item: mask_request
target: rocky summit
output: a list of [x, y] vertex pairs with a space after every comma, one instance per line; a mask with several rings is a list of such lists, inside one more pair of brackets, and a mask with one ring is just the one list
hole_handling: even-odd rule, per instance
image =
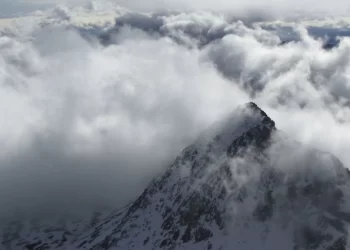
[[154, 179], [137, 200], [124, 208], [108, 215], [95, 216], [93, 221], [85, 222], [58, 223], [54, 221], [42, 223], [18, 222], [2, 227], [2, 249], [25, 249], [32, 250], [55, 249], [69, 250], [76, 249], [117, 249], [174, 250], [178, 249], [239, 250], [292, 250], [313, 249], [342, 250], [349, 249], [348, 236], [350, 221], [350, 174], [340, 161], [331, 154], [307, 147], [289, 138], [275, 127], [275, 122], [253, 102], [239, 107], [222, 121], [216, 123], [206, 131], [191, 145], [184, 149], [171, 165], [166, 170], [164, 174]]

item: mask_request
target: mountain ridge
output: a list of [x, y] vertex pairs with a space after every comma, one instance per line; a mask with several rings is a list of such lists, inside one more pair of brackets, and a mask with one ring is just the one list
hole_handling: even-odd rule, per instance
[[332, 155], [316, 150], [305, 148], [300, 144], [282, 136], [275, 126], [275, 122], [254, 103], [251, 102], [238, 108], [224, 120], [215, 124], [191, 145], [184, 149], [181, 153], [163, 174], [151, 182], [138, 199], [126, 207], [101, 219], [93, 226], [69, 237], [64, 237], [55, 244], [48, 239], [22, 240], [22, 244], [12, 244], [12, 249], [63, 249], [95, 249], [206, 249], [210, 250], [237, 249], [243, 250], [248, 249], [313, 249], [342, 250], [347, 249], [348, 233], [347, 229], [350, 222], [350, 212], [347, 200], [350, 200], [349, 171], [345, 169], [341, 162]]

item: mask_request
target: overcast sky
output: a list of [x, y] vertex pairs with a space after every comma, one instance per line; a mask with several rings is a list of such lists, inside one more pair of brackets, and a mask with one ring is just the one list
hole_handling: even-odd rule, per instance
[[342, 0], [327, 1], [305, 0], [297, 0], [293, 1], [289, 0], [253, 0], [249, 1], [227, 0], [157, 0], [142, 1], [138, 0], [65, 0], [0, 0], [0, 18], [19, 16], [30, 13], [35, 10], [40, 10], [60, 4], [77, 5], [83, 5], [93, 2], [98, 5], [102, 5], [107, 2], [111, 2], [133, 9], [150, 11], [154, 11], [156, 9], [182, 9], [186, 8], [197, 9], [205, 9], [223, 11], [257, 10], [267, 12], [274, 12], [281, 16], [290, 15], [295, 10], [309, 13], [304, 16], [317, 15], [323, 17], [325, 13], [335, 16], [342, 14], [349, 14], [349, 5], [348, 1]]

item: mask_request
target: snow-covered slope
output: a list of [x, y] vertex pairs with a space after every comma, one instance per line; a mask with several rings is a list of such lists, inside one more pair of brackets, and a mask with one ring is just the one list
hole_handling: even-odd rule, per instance
[[350, 174], [337, 159], [330, 154], [311, 149], [289, 139], [275, 128], [275, 123], [253, 102], [238, 108], [225, 120], [215, 124], [192, 145], [184, 149], [164, 174], [153, 181], [136, 201], [119, 211], [98, 219], [93, 224], [85, 223], [75, 223], [53, 234], [49, 225], [39, 230], [21, 228], [13, 238], [3, 237], [5, 249], [140, 249], [228, 249], [237, 250], [254, 249], [259, 250], [266, 249], [273, 250], [322, 249], [335, 250], [350, 249], [347, 245], [350, 219]]

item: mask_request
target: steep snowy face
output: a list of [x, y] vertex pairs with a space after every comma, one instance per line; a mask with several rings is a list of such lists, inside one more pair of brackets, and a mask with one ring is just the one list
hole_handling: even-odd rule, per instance
[[332, 155], [305, 147], [298, 143], [289, 139], [276, 129], [274, 122], [255, 103], [249, 103], [238, 108], [224, 120], [215, 124], [179, 155], [165, 173], [154, 180], [137, 200], [125, 208], [99, 220], [89, 228], [76, 225], [72, 232], [63, 242], [60, 233], [55, 242], [49, 239], [46, 230], [40, 230], [40, 237], [31, 231], [31, 238], [19, 236], [20, 241], [12, 241], [13, 249], [52, 249], [214, 249], [254, 249], [258, 250], [303, 249], [318, 249], [339, 250], [348, 249], [348, 228], [350, 221], [350, 175], [348, 170]]
[[192, 145], [186, 148], [163, 175], [152, 183], [137, 200], [123, 211], [123, 215], [116, 220], [111, 219], [107, 220], [77, 242], [74, 248], [92, 249], [260, 249], [347, 249], [348, 224], [350, 219], [350, 211], [347, 202], [349, 198], [349, 173], [337, 159], [326, 153], [306, 148], [296, 142], [290, 140], [277, 131], [273, 121], [252, 102], [237, 109], [223, 122], [215, 124]]

